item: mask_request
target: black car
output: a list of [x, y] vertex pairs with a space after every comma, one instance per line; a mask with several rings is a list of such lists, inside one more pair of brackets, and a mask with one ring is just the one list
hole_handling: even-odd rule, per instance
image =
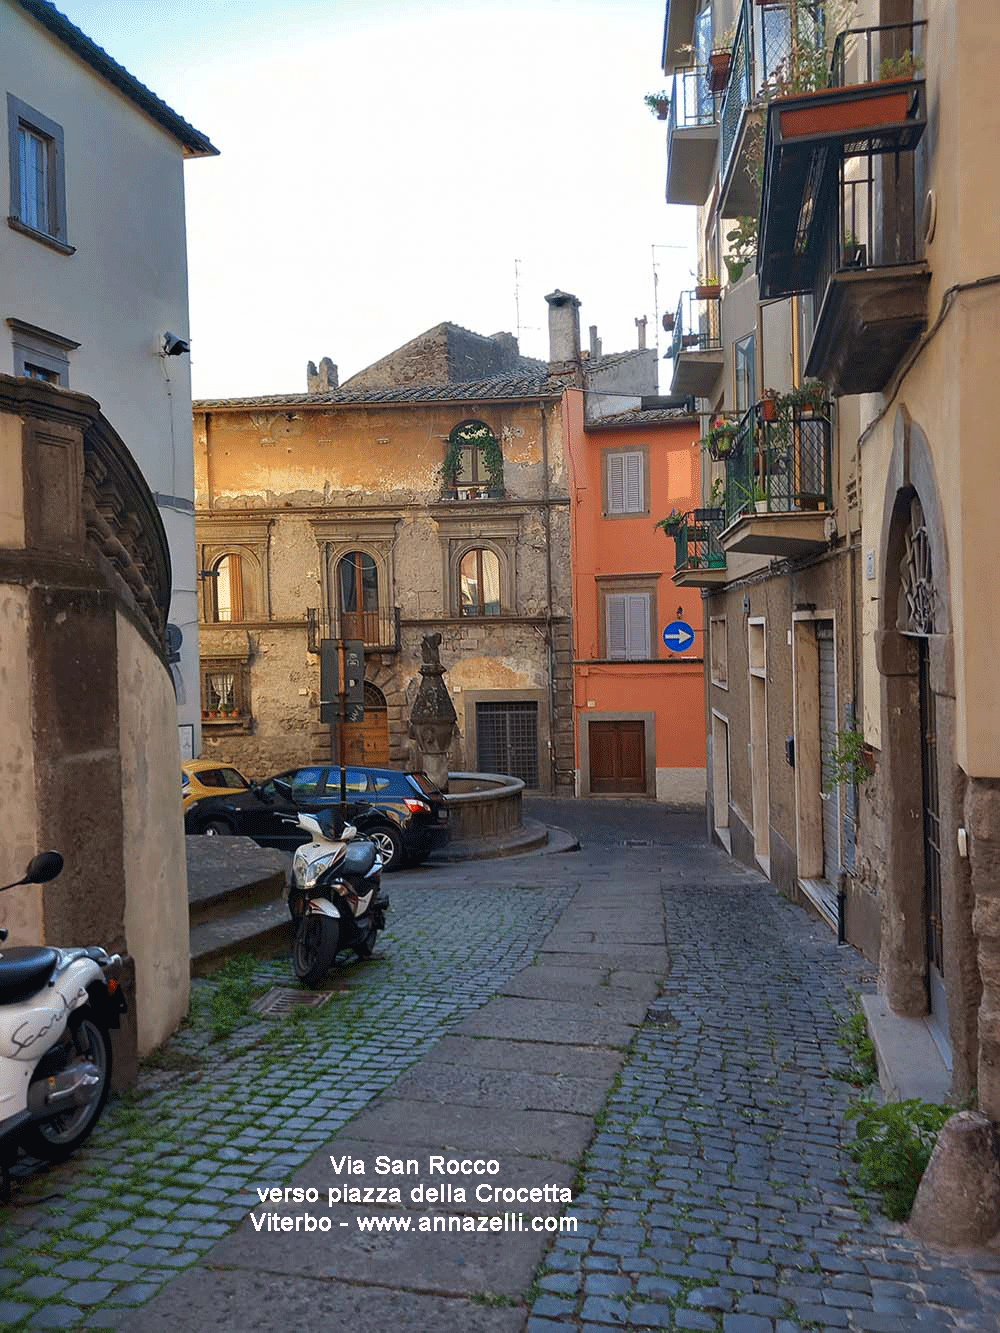
[[[340, 767], [315, 765], [287, 771], [251, 788], [248, 792], [203, 798], [191, 806], [184, 817], [187, 834], [233, 834], [249, 836], [261, 845], [290, 850], [310, 840], [308, 834], [287, 820], [298, 811], [315, 812], [338, 805], [342, 796]], [[445, 797], [424, 773], [352, 766], [346, 770], [346, 798], [350, 803], [368, 803], [385, 819], [365, 831], [379, 847], [386, 870], [394, 870], [405, 864], [418, 864], [449, 840], [448, 811]]]

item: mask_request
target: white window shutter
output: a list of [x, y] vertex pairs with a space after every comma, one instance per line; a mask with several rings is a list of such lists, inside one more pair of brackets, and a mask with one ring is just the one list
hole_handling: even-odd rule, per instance
[[628, 656], [626, 594], [608, 594], [606, 598], [606, 657], [611, 660], [625, 660]]
[[647, 660], [651, 657], [650, 642], [650, 617], [649, 594], [627, 594], [627, 656], [629, 660]]
[[625, 497], [626, 487], [625, 478], [624, 455], [618, 454], [609, 454], [607, 458], [607, 513], [612, 514], [620, 514], [625, 512]]
[[624, 467], [624, 487], [625, 493], [624, 504], [625, 512], [635, 513], [644, 511], [643, 480], [643, 459], [641, 454], [636, 452], [623, 455]]

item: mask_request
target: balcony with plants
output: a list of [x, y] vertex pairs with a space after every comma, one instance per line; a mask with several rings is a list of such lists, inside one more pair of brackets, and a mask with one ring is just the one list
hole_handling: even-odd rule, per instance
[[703, 206], [711, 191], [719, 139], [719, 95], [711, 88], [709, 67], [693, 66], [677, 70], [674, 76], [669, 106], [666, 202], [673, 204]]
[[681, 514], [676, 510], [657, 525], [674, 541], [675, 553], [673, 583], [678, 586], [693, 587], [718, 587], [726, 582], [726, 556], [718, 540], [725, 525], [725, 510], [721, 507], [705, 507]]
[[[833, 507], [831, 451], [831, 407], [823, 384], [809, 380], [784, 396], [770, 390], [735, 423], [725, 422], [715, 430], [715, 456], [725, 460], [724, 500], [725, 526], [718, 541], [723, 551], [780, 556], [804, 555], [826, 547], [828, 518]], [[711, 430], [705, 444], [711, 454], [713, 445]]]
[[734, 31], [720, 113], [719, 215], [726, 220], [757, 213], [760, 188], [760, 159], [766, 104], [781, 86], [817, 86], [817, 68], [822, 71], [822, 83], [826, 81], [827, 54], [825, 44], [827, 7], [819, 0], [787, 0], [781, 3], [742, 2]]
[[701, 279], [695, 288], [681, 293], [673, 322], [670, 354], [674, 367], [671, 393], [704, 397], [710, 395], [724, 366], [721, 318], [721, 283], [713, 274]]
[[770, 102], [763, 148], [763, 182], [759, 234], [758, 273], [762, 300], [811, 292], [817, 319], [805, 370], [824, 381], [835, 396], [881, 390], [925, 325], [929, 272], [923, 257], [923, 238], [929, 222], [918, 210], [915, 152], [926, 125], [923, 49], [925, 23], [911, 23], [847, 30], [836, 38], [826, 86], [810, 91], [790, 91]]

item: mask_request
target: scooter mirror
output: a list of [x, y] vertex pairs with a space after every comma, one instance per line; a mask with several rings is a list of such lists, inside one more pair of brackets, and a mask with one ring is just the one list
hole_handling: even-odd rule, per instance
[[63, 857], [58, 852], [51, 851], [38, 854], [31, 861], [26, 870], [23, 883], [38, 884], [49, 882], [61, 873], [64, 865]]
[[342, 840], [350, 840], [357, 836], [357, 828], [352, 824], [349, 823], [344, 825], [341, 835]]

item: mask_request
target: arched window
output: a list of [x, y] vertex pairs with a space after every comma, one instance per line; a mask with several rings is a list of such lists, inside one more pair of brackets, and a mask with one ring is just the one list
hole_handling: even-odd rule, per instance
[[499, 616], [501, 612], [500, 581], [500, 563], [496, 553], [486, 548], [476, 548], [467, 552], [460, 561], [459, 574], [461, 615], [467, 616]]
[[236, 622], [253, 618], [253, 588], [248, 576], [249, 572], [241, 555], [230, 553], [218, 558], [213, 568], [213, 577], [214, 590], [212, 596], [213, 619], [218, 622]]
[[446, 483], [459, 489], [466, 494], [478, 495], [503, 489], [503, 456], [499, 445], [488, 425], [480, 421], [462, 423], [451, 432], [445, 467]]
[[341, 637], [361, 640], [367, 644], [379, 644], [379, 595], [377, 566], [371, 555], [360, 551], [351, 551], [338, 561], [336, 582], [340, 614]]

